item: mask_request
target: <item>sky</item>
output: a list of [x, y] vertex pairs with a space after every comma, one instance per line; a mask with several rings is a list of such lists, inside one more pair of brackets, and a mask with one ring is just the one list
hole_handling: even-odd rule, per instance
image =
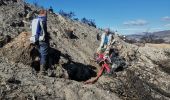
[[29, 3], [37, 2], [39, 5], [44, 7], [45, 8], [49, 8], [51, 5], [56, 13], [57, 12], [62, 9], [62, 10], [67, 12], [72, 11], [75, 13], [76, 17], [80, 19], [84, 17], [88, 19], [94, 19], [96, 23], [96, 25], [100, 28], [110, 28], [114, 31], [118, 31], [118, 33], [127, 35], [128, 34], [135, 34], [145, 32], [152, 32], [166, 30], [170, 30], [170, 0], [25, 0]]

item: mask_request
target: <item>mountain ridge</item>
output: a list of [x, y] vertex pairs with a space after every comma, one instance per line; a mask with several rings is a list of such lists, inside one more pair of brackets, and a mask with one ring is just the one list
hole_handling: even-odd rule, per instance
[[152, 36], [154, 40], [155, 39], [162, 39], [166, 42], [170, 42], [170, 30], [165, 30], [165, 31], [151, 32], [152, 33], [147, 32], [149, 33], [137, 34], [127, 35], [127, 38], [130, 39], [134, 39], [140, 41], [142, 37]]

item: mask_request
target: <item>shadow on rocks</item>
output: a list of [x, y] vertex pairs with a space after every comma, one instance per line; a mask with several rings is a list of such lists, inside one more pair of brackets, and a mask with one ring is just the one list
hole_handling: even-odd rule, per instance
[[96, 76], [96, 72], [94, 71], [95, 67], [90, 65], [85, 65], [81, 63], [75, 62], [68, 62], [70, 63], [63, 64], [63, 68], [67, 71], [68, 75], [71, 80], [80, 81], [85, 81], [91, 78], [91, 77], [95, 77]]
[[170, 61], [169, 63], [170, 59], [166, 59], [168, 60], [158, 61], [160, 62], [154, 62], [155, 65], [156, 63], [159, 67], [159, 69], [166, 73], [170, 75]]
[[[59, 63], [60, 58], [61, 54], [61, 52], [53, 48], [49, 48], [49, 53], [48, 58], [49, 56], [48, 61], [48, 68], [53, 69], [53, 67], [54, 65]], [[40, 56], [39, 51], [37, 47], [33, 47], [33, 48], [30, 53], [30, 55], [32, 59], [31, 67], [35, 69], [36, 71], [40, 71]]]
[[69, 39], [78, 39], [78, 38], [75, 34], [73, 30], [65, 30], [65, 32], [64, 36]]
[[0, 36], [0, 48], [2, 48], [5, 44], [9, 43], [12, 39], [11, 36], [7, 35], [5, 36]]
[[[79, 81], [85, 81], [91, 78], [91, 77], [95, 77], [96, 76], [95, 67], [90, 65], [87, 65], [80, 63], [72, 61], [72, 59], [70, 55], [66, 54], [62, 54], [61, 51], [59, 51], [54, 48], [51, 48], [50, 47], [49, 52], [48, 68], [51, 72], [49, 73], [54, 73], [56, 68], [55, 68], [57, 64], [61, 63], [62, 65], [63, 66], [58, 66], [56, 67], [61, 67], [61, 69], [65, 70], [65, 71], [68, 75], [69, 79]], [[38, 59], [37, 61], [37, 57], [39, 57], [39, 52], [37, 48], [33, 48], [31, 52], [32, 62], [31, 66], [37, 71], [41, 70], [40, 69], [40, 63]], [[63, 63], [59, 62], [59, 61], [63, 60], [64, 60]], [[56, 75], [50, 75], [51, 77]], [[60, 72], [56, 72], [56, 74], [58, 73]]]
[[30, 53], [31, 58], [32, 62], [31, 63], [31, 67], [37, 71], [40, 71], [40, 64], [39, 57], [40, 55], [38, 49], [35, 47], [33, 47]]
[[[53, 48], [50, 48], [49, 53], [49, 68], [54, 71], [56, 69], [55, 66], [56, 64], [60, 64], [63, 66], [59, 66], [57, 67], [62, 67], [61, 70], [62, 68], [65, 72], [62, 72], [64, 73], [66, 72], [67, 74], [69, 79], [77, 81], [85, 81], [91, 78], [91, 77], [95, 77], [96, 76], [96, 72], [94, 71], [96, 68], [94, 66], [82, 64], [83, 63], [74, 62], [71, 57], [70, 55], [66, 54], [62, 54], [61, 51], [59, 51]], [[57, 73], [59, 73], [58, 71]]]
[[13, 84], [21, 84], [21, 81], [16, 79], [17, 78], [12, 77], [8, 79], [7, 82]]

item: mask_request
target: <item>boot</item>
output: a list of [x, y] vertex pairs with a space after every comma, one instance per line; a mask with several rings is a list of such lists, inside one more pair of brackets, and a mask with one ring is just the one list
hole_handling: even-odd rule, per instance
[[42, 64], [41, 66], [40, 64], [40, 73], [39, 71], [40, 75], [46, 75], [47, 74], [46, 71], [46, 66]]

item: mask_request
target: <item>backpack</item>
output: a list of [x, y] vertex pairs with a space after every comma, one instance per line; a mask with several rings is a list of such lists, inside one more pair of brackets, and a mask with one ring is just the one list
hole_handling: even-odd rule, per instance
[[[32, 34], [30, 40], [31, 43], [36, 43], [38, 41], [45, 41], [45, 31], [43, 25], [43, 21], [42, 20], [37, 18], [38, 19], [33, 19], [31, 27], [32, 31]], [[40, 34], [41, 35], [37, 34], [38, 28], [38, 24], [40, 24], [41, 30]]]

